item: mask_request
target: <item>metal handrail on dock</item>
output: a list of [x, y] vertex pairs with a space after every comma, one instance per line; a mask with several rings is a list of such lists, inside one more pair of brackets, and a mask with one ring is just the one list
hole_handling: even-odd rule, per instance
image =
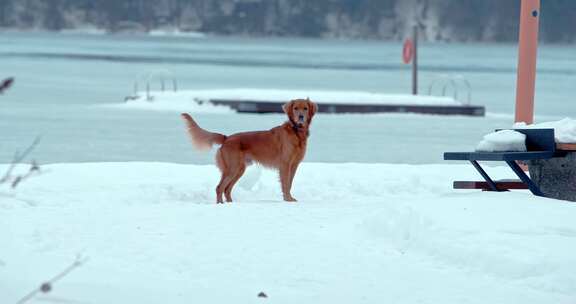
[[446, 96], [446, 92], [448, 91], [449, 87], [453, 89], [453, 96], [454, 100], [459, 101], [459, 90], [463, 84], [466, 94], [466, 100], [462, 103], [469, 106], [471, 102], [472, 88], [470, 82], [465, 78], [461, 75], [441, 75], [433, 80], [430, 84], [428, 88], [428, 95], [432, 95], [437, 84], [438, 85], [442, 85], [442, 96]]
[[157, 78], [160, 82], [160, 91], [163, 92], [166, 90], [166, 82], [167, 80], [172, 82], [172, 90], [177, 93], [178, 89], [178, 85], [177, 80], [175, 76], [171, 71], [167, 70], [157, 70], [152, 72], [142, 73], [138, 74], [135, 78], [133, 85], [133, 95], [125, 97], [125, 101], [139, 98], [140, 86], [141, 82], [145, 82], [146, 94], [146, 101], [152, 101], [154, 97], [150, 94], [151, 90], [151, 82]]

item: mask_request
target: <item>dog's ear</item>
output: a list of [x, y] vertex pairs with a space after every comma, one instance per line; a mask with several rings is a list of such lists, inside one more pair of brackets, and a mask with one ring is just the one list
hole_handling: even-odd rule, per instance
[[311, 101], [307, 98], [307, 100], [308, 106], [310, 110], [309, 111], [309, 122], [310, 122], [313, 116], [317, 113], [318, 109], [318, 105], [315, 103]]
[[284, 112], [291, 118], [293, 115], [293, 105], [294, 101], [292, 100], [282, 106]]

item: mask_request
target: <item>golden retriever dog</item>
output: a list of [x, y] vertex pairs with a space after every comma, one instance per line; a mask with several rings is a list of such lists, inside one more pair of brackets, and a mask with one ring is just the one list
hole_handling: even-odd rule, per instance
[[289, 120], [279, 126], [266, 131], [258, 131], [237, 133], [229, 136], [207, 131], [199, 127], [189, 114], [185, 113], [181, 114], [186, 123], [188, 131], [195, 147], [202, 150], [210, 149], [215, 144], [221, 145], [216, 155], [216, 163], [221, 172], [221, 179], [216, 188], [216, 203], [223, 203], [223, 193], [227, 202], [232, 202], [231, 192], [234, 186], [244, 173], [247, 166], [254, 161], [268, 167], [278, 169], [284, 201], [295, 202], [296, 200], [291, 194], [291, 188], [296, 171], [305, 154], [311, 121], [317, 110], [317, 105], [308, 99], [294, 99], [282, 106]]

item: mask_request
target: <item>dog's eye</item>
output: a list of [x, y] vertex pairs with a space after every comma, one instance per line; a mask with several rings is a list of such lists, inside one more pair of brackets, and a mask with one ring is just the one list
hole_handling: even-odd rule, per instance
[[305, 106], [303, 110], [306, 111], [309, 109], [306, 107]]

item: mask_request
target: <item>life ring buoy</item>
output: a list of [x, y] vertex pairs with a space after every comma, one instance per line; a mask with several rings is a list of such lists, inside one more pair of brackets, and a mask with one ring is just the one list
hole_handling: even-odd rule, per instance
[[414, 55], [414, 46], [413, 42], [409, 39], [406, 39], [403, 45], [402, 56], [403, 61], [405, 64], [409, 64], [411, 62]]

